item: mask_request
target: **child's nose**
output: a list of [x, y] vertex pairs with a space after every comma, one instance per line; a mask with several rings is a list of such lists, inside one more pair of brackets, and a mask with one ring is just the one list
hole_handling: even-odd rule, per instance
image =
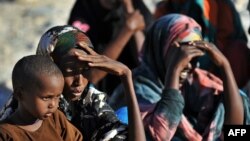
[[57, 107], [59, 101], [56, 99], [52, 99], [49, 104], [49, 108], [51, 109], [55, 107]]

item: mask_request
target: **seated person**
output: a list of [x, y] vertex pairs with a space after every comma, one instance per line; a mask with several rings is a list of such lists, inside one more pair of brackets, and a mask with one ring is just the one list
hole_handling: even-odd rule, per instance
[[[93, 46], [90, 40], [86, 34], [77, 28], [66, 25], [64, 26], [57, 26], [53, 27], [43, 34], [40, 40], [37, 50], [37, 54], [48, 56], [50, 58], [56, 63], [63, 73], [65, 81], [64, 89], [62, 93], [63, 95], [59, 107], [67, 116], [70, 121], [82, 132], [84, 139], [93, 141], [96, 140], [136, 140], [141, 141], [145, 140], [144, 131], [136, 98], [134, 91], [132, 79], [132, 74], [129, 68], [125, 65], [109, 58], [103, 55], [98, 54], [93, 50]], [[89, 83], [90, 73], [94, 68], [118, 76], [123, 84], [128, 106], [129, 122], [128, 126], [119, 121], [114, 112], [106, 102], [107, 94], [94, 88], [93, 84]]]
[[48, 57], [32, 55], [24, 57], [17, 62], [13, 70], [12, 76], [13, 92], [14, 97], [18, 102], [18, 108], [8, 117], [0, 123], [0, 141], [12, 140], [19, 141], [29, 141], [27, 140], [37, 141], [52, 140], [57, 141], [61, 140], [68, 141], [83, 141], [82, 133], [70, 123], [62, 112], [58, 110], [59, 99], [63, 90], [64, 84], [64, 79], [61, 71]]
[[[134, 86], [136, 94], [140, 107], [146, 134], [148, 140], [170, 140], [174, 139], [181, 140], [216, 140], [221, 138], [223, 125], [226, 124], [236, 124], [241, 125], [250, 123], [249, 106], [249, 102], [248, 98], [244, 93], [240, 93], [237, 86], [229, 63], [225, 56], [211, 43], [202, 40], [201, 32], [201, 28], [193, 19], [181, 14], [168, 14], [155, 22], [147, 34], [144, 44], [144, 50], [142, 60], [142, 64], [133, 71]], [[217, 67], [222, 77], [220, 79], [210, 72], [199, 68], [198, 58], [205, 54], [207, 54], [211, 60]], [[111, 106], [117, 109], [124, 106], [122, 99], [122, 90], [119, 86], [112, 95], [110, 102]]]

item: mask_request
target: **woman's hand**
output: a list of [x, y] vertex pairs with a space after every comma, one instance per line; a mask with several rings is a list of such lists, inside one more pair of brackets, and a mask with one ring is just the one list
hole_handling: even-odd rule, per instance
[[166, 61], [167, 70], [169, 69], [167, 68], [172, 68], [179, 72], [183, 71], [186, 67], [187, 68], [192, 59], [199, 57], [204, 55], [204, 52], [196, 47], [187, 43], [184, 44], [182, 43], [175, 42], [169, 49], [169, 53], [165, 56], [167, 56]]
[[197, 47], [198, 48], [204, 50], [209, 55], [212, 60], [220, 69], [221, 73], [221, 77], [223, 81], [224, 93], [225, 114], [225, 119], [224, 124], [242, 125], [244, 122], [244, 111], [243, 102], [241, 97], [239, 93], [238, 87], [235, 80], [231, 67], [228, 61], [224, 55], [216, 48], [216, 46], [211, 43], [210, 43], [203, 41], [196, 41], [192, 43], [190, 43], [190, 44]]
[[79, 44], [87, 53], [88, 54], [84, 54], [80, 52], [76, 51], [75, 50], [75, 54], [80, 61], [88, 62], [88, 66], [92, 68], [96, 68], [112, 74], [119, 76], [126, 76], [129, 72], [130, 74], [130, 69], [125, 65], [117, 61], [111, 59], [104, 55], [101, 55], [97, 53], [92, 49], [88, 47], [83, 44]]
[[193, 46], [188, 44], [189, 43], [182, 43], [174, 42], [174, 43], [169, 49], [165, 59], [166, 61], [166, 65], [165, 63], [166, 68], [165, 85], [165, 87], [170, 88], [179, 89], [179, 88], [181, 85], [180, 81], [184, 81], [187, 77], [189, 72], [192, 68], [191, 64], [191, 60], [197, 57], [204, 55], [204, 52], [196, 47]]
[[128, 29], [134, 32], [139, 30], [143, 30], [145, 27], [145, 22], [143, 16], [140, 12], [139, 10], [135, 10], [134, 12], [127, 14], [125, 24]]
[[224, 67], [224, 66], [229, 64], [228, 60], [226, 58], [213, 43], [211, 43], [204, 41], [193, 41], [195, 42], [190, 42], [190, 45], [192, 45], [200, 49], [205, 51], [209, 55], [211, 59], [215, 64], [216, 65], [219, 67]]

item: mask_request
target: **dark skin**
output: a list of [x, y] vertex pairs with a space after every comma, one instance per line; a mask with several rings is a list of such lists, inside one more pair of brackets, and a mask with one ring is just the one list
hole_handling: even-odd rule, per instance
[[176, 42], [175, 43], [170, 49], [170, 50], [166, 56], [171, 56], [166, 63], [167, 69], [165, 81], [165, 86], [169, 88], [180, 89], [180, 75], [182, 71], [186, 69], [189, 64], [190, 66], [190, 61], [196, 57], [204, 55], [204, 50], [208, 54], [213, 63], [219, 67], [222, 76], [224, 91], [225, 116], [224, 124], [241, 125], [243, 124], [244, 116], [243, 103], [239, 93], [237, 85], [230, 65], [228, 61], [224, 55], [218, 50], [214, 44], [203, 41], [194, 41], [184, 45]]
[[30, 85], [32, 89], [15, 89], [14, 97], [18, 100], [18, 107], [16, 111], [9, 117], [10, 121], [14, 124], [25, 130], [30, 131], [34, 131], [38, 130], [41, 126], [43, 122], [43, 120], [47, 118], [53, 114], [57, 109], [59, 101], [60, 96], [62, 92], [64, 84], [63, 83], [63, 77], [61, 76], [51, 76], [41, 75], [37, 81], [39, 81], [41, 88], [40, 87], [39, 89], [37, 85]]
[[[90, 48], [83, 44], [79, 43], [78, 45], [83, 48], [81, 49], [83, 50], [76, 50], [74, 51], [75, 57], [77, 57], [79, 62], [80, 61], [86, 63], [86, 61], [89, 68], [92, 69], [94, 68], [119, 76], [123, 85], [126, 96], [128, 107], [129, 128], [129, 140], [138, 141], [142, 141], [146, 140], [143, 126], [142, 121], [140, 114], [139, 108], [135, 94], [132, 79], [132, 74], [130, 69], [125, 65], [121, 63], [111, 59], [103, 55], [98, 54]], [[82, 52], [84, 51], [85, 53]]]

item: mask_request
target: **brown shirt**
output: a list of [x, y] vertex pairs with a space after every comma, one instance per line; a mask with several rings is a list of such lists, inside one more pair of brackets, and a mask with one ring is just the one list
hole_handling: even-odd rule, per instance
[[6, 121], [0, 124], [0, 141], [7, 141], [11, 140], [18, 141], [61, 141], [65, 140], [66, 141], [82, 141], [83, 139], [82, 135], [79, 130], [72, 125], [66, 118], [64, 114], [60, 111], [58, 109], [53, 115], [44, 120], [40, 128], [37, 130], [33, 132], [27, 131], [17, 126], [12, 124], [7, 119]]

